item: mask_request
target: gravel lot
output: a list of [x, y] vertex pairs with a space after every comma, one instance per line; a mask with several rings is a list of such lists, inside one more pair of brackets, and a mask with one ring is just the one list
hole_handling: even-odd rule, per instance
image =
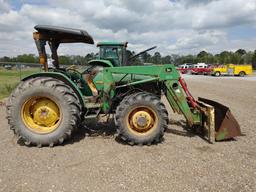
[[133, 147], [125, 145], [115, 140], [112, 129], [105, 126], [103, 132], [99, 132], [94, 136], [85, 137], [85, 131], [81, 130], [73, 139], [62, 146], [57, 146], [53, 148], [45, 148], [27, 147], [17, 143], [17, 140], [9, 129], [5, 117], [5, 108], [0, 106], [0, 191], [7, 192], [22, 191], [70, 191], [177, 191], [256, 191], [256, 79], [238, 78], [231, 78], [225, 77], [221, 78], [198, 76], [185, 76], [191, 92], [195, 97], [199, 96], [213, 99], [229, 106], [240, 124], [243, 132], [246, 136], [240, 137], [233, 141], [219, 142], [212, 145], [184, 129], [184, 119], [170, 112], [171, 123], [162, 143], [154, 146]]

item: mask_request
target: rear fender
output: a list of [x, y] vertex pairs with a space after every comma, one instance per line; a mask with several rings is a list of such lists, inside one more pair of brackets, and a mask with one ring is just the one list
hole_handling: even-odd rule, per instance
[[94, 59], [96, 60], [92, 60], [87, 63], [90, 65], [98, 66], [109, 67], [113, 67], [113, 64], [108, 60], [102, 60]]
[[82, 106], [84, 109], [85, 104], [83, 99], [83, 95], [81, 91], [78, 87], [73, 81], [63, 74], [58, 72], [43, 72], [39, 73], [36, 73], [26, 77], [21, 80], [24, 81], [28, 80], [32, 78], [39, 77], [50, 77], [55, 78], [62, 81], [68, 85], [70, 86], [77, 95]]

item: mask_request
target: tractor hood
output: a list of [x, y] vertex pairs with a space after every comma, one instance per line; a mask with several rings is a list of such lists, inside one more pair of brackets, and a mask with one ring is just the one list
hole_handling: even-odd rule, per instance
[[94, 44], [94, 41], [92, 37], [84, 30], [69, 28], [55, 26], [45, 25], [36, 25], [34, 28], [41, 34], [43, 35], [45, 40], [55, 41], [59, 43], [74, 43], [79, 42], [83, 43]]

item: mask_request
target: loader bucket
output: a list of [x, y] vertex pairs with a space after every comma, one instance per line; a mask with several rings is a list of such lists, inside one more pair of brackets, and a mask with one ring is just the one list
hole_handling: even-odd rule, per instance
[[241, 136], [242, 135], [239, 124], [232, 114], [229, 108], [217, 102], [208, 99], [202, 98], [198, 98], [199, 102], [197, 103], [204, 109], [204, 113], [203, 120], [205, 125], [208, 131], [208, 138], [210, 142], [213, 142], [214, 140], [219, 141], [233, 138], [237, 136]]

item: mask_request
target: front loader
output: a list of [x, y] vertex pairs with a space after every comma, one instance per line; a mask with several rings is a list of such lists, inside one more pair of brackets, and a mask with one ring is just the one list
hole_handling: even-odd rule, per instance
[[[25, 78], [12, 93], [9, 98], [7, 106], [7, 117], [10, 127], [19, 138], [23, 140], [26, 145], [49, 146], [60, 144], [71, 136], [74, 130], [82, 123], [90, 118], [97, 118], [102, 114], [113, 114], [118, 135], [121, 139], [131, 145], [149, 145], [160, 142], [168, 125], [168, 112], [165, 106], [161, 101], [161, 96], [165, 95], [173, 111], [184, 116], [189, 127], [197, 131], [211, 143], [236, 137], [241, 135], [240, 127], [228, 107], [214, 101], [202, 98], [195, 100], [190, 93], [185, 83], [173, 64], [137, 66], [134, 59], [138, 54], [130, 57], [127, 50], [127, 43], [113, 42], [98, 42], [99, 54], [97, 59], [91, 60], [84, 70], [78, 71], [73, 67], [61, 68], [58, 61], [57, 49], [61, 43], [73, 43], [82, 42], [90, 44], [95, 43], [87, 31], [67, 28], [42, 25], [37, 25], [33, 35], [40, 57], [40, 61], [46, 72], [37, 73]], [[51, 49], [54, 68], [48, 68], [45, 46], [47, 41]], [[153, 49], [153, 47], [145, 51]]]

